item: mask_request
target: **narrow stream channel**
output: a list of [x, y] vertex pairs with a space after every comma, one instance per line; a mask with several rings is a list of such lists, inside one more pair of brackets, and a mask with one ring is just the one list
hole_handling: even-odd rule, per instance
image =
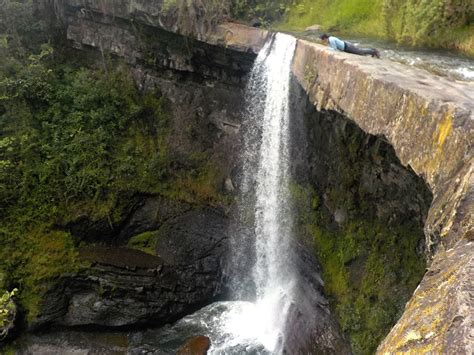
[[[366, 38], [353, 36], [342, 36], [341, 34], [340, 38], [364, 47], [374, 47], [379, 49], [382, 58], [397, 62], [405, 65], [419, 68], [439, 76], [445, 77], [451, 80], [474, 82], [474, 59], [462, 56], [457, 53], [446, 50], [423, 48], [411, 48], [380, 40]], [[319, 42], [318, 34], [309, 32], [294, 33], [295, 36], [306, 39], [310, 41]]]

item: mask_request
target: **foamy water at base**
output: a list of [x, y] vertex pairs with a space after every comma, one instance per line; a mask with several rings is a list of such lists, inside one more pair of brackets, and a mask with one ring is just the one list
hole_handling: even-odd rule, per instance
[[[208, 354], [273, 354], [278, 347], [278, 341], [282, 335], [274, 333], [275, 329], [268, 326], [273, 310], [272, 305], [259, 302], [254, 303], [242, 301], [227, 301], [223, 302], [217, 302], [203, 308], [193, 314], [187, 316], [170, 326], [165, 327], [154, 332], [155, 339], [159, 339], [158, 349], [162, 351], [176, 351], [177, 346], [181, 345], [192, 336], [203, 335], [208, 336], [211, 341], [211, 347]], [[275, 294], [275, 299], [280, 299], [281, 295]]]

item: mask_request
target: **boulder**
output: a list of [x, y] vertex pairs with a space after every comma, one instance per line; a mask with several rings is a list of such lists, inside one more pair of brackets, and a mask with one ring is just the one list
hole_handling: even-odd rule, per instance
[[209, 268], [210, 271], [218, 269], [221, 256], [225, 254], [227, 237], [227, 227], [228, 221], [226, 217], [218, 211], [209, 209], [194, 210], [180, 216], [168, 223], [166, 223], [160, 228], [156, 246], [156, 252], [164, 261], [170, 265], [179, 266], [191, 265], [196, 263], [205, 269]]

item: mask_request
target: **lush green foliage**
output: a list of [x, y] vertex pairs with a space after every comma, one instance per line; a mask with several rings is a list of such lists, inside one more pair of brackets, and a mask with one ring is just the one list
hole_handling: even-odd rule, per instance
[[[58, 53], [58, 46], [50, 34], [54, 32], [34, 16], [32, 1], [8, 1], [0, 9], [0, 49], [2, 57], [0, 64], [0, 213], [0, 273], [6, 275], [6, 284], [19, 287], [22, 291], [19, 297], [20, 304], [30, 319], [38, 313], [43, 292], [58, 276], [81, 269], [76, 247], [80, 242], [60, 227], [85, 216], [93, 221], [104, 220], [113, 225], [122, 218], [127, 200], [137, 194], [159, 194], [191, 202], [222, 203], [222, 197], [217, 193], [222, 178], [206, 153], [189, 155], [189, 167], [174, 167], [167, 152], [169, 132], [168, 116], [164, 113], [165, 99], [152, 92], [142, 93], [136, 88], [128, 68], [106, 58], [97, 69], [92, 63], [80, 63], [65, 52]], [[131, 246], [141, 248], [147, 244], [139, 238], [131, 241]]]
[[95, 219], [107, 217], [112, 222], [116, 217], [118, 196], [124, 191], [131, 193], [156, 191], [158, 181], [163, 179], [169, 165], [164, 144], [168, 133], [166, 116], [163, 111], [163, 99], [151, 92], [144, 94], [138, 92], [127, 70], [110, 66], [107, 70], [90, 67], [86, 68], [56, 58], [44, 24], [35, 20], [30, 2], [7, 1], [0, 11], [0, 31], [2, 61], [0, 65], [0, 198], [2, 202], [0, 210], [0, 241], [2, 245], [0, 252], [0, 269], [7, 277], [6, 283], [21, 287], [20, 302], [32, 318], [37, 311], [41, 295], [48, 281], [66, 272], [75, 271], [79, 266], [73, 240], [68, 232], [57, 230], [55, 226], [64, 224], [82, 215]]
[[354, 352], [358, 354], [370, 354], [375, 352], [376, 348], [401, 315], [404, 307], [424, 273], [424, 264], [416, 252], [417, 244], [422, 236], [410, 225], [389, 228], [379, 223], [360, 220], [350, 223], [339, 231], [330, 231], [310, 225], [310, 232], [314, 236], [316, 252], [322, 264], [326, 290], [332, 301], [343, 331], [349, 334]]
[[[154, 121], [143, 123], [145, 129], [161, 130], [159, 98], [155, 102], [149, 97], [141, 98], [137, 96], [130, 80], [125, 72], [104, 73], [90, 70], [65, 68], [54, 72], [43, 65], [33, 62], [22, 68], [16, 73], [0, 82], [1, 101], [3, 112], [0, 123], [2, 131], [0, 144], [2, 148], [0, 178], [3, 187], [0, 191], [4, 210], [19, 206], [23, 210], [27, 205], [32, 213], [27, 216], [37, 219], [52, 213], [51, 208], [59, 207], [68, 208], [77, 201], [102, 199], [112, 185], [120, 180], [136, 181], [130, 172], [135, 171], [134, 152], [126, 142], [117, 149], [117, 143], [126, 140], [129, 126], [136, 128], [137, 122], [144, 121], [150, 116], [158, 118]], [[160, 163], [152, 158], [149, 169], [144, 174], [160, 175]], [[115, 150], [122, 150], [128, 153], [129, 161]], [[18, 221], [18, 213], [13, 217]]]
[[424, 235], [419, 227], [408, 223], [395, 226], [389, 226], [371, 218], [364, 217], [363, 212], [341, 227], [331, 226], [330, 218], [321, 205], [316, 191], [310, 187], [292, 185], [292, 194], [298, 206], [300, 219], [298, 226], [313, 239], [317, 257], [322, 266], [326, 293], [343, 330], [349, 337], [355, 354], [373, 354], [378, 345], [401, 315], [405, 304], [421, 279], [425, 264], [422, 257], [417, 254], [416, 247]]
[[474, 3], [470, 0], [423, 0], [419, 1], [405, 0], [297, 0], [289, 8], [288, 15], [285, 22], [282, 26], [288, 29], [301, 29], [314, 24], [319, 24], [329, 31], [336, 31], [392, 39], [402, 43], [434, 46], [458, 49], [474, 56], [474, 28], [472, 23], [474, 18]]
[[4, 339], [8, 334], [9, 328], [14, 320], [16, 312], [16, 308], [14, 303], [13, 298], [18, 291], [19, 290], [15, 288], [10, 292], [6, 290], [0, 298], [0, 340]]
[[52, 70], [40, 62], [33, 60], [2, 78], [0, 85], [2, 112], [0, 119], [1, 134], [0, 197], [3, 201], [1, 213], [2, 222], [2, 267], [8, 270], [15, 283], [26, 283], [21, 299], [38, 297], [36, 286], [51, 277], [74, 269], [76, 257], [69, 233], [53, 231], [52, 226], [57, 223], [64, 224], [82, 213], [98, 219], [107, 216], [112, 220], [118, 194], [122, 191], [147, 192], [155, 188], [155, 180], [163, 176], [168, 164], [163, 146], [166, 135], [166, 119], [162, 111], [162, 100], [151, 94], [139, 95], [126, 71], [102, 71], [64, 66]]

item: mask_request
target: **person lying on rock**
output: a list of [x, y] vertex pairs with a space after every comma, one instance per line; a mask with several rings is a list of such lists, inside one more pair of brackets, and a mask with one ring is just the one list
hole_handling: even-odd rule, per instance
[[364, 48], [358, 47], [351, 43], [347, 41], [343, 41], [336, 37], [327, 35], [328, 34], [322, 34], [320, 37], [321, 40], [332, 49], [359, 55], [370, 55], [373, 57], [380, 58], [379, 50], [372, 48]]

